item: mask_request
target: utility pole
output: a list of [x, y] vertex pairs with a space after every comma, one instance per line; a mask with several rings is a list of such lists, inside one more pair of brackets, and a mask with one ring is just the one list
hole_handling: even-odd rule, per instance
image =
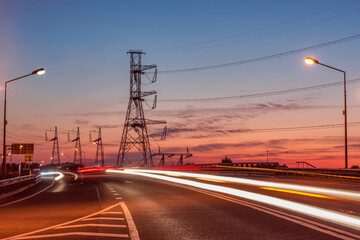
[[[101, 166], [104, 166], [104, 151], [101, 134], [101, 127], [99, 127], [98, 131], [94, 130], [95, 131], [90, 131], [89, 136], [89, 141], [97, 145], [96, 153], [95, 158], [95, 165], [98, 166], [99, 164], [99, 154], [100, 156]], [[91, 132], [98, 133], [98, 138], [92, 141]]]
[[[68, 131], [68, 141], [75, 142], [74, 154], [74, 158], [73, 162], [75, 163], [79, 162], [80, 165], [83, 165], [82, 152], [81, 148], [80, 133], [79, 127], [77, 127], [77, 131], [71, 130]], [[76, 132], [76, 138], [72, 140], [70, 140], [70, 132]], [[77, 162], [77, 153], [79, 153], [79, 159]]]
[[[57, 126], [55, 126], [55, 130], [49, 129], [50, 130], [45, 130], [45, 141], [52, 141], [53, 143], [52, 153], [51, 158], [51, 164], [57, 163], [55, 164], [60, 165], [60, 155], [59, 148], [58, 135]], [[47, 132], [54, 132], [54, 136], [53, 138], [49, 140], [47, 134]]]
[[[165, 124], [165, 121], [157, 121], [145, 119], [142, 102], [145, 101], [145, 97], [156, 94], [156, 91], [150, 91], [146, 92], [141, 90], [142, 82], [142, 75], [148, 76], [146, 70], [155, 69], [151, 82], [154, 83], [157, 77], [157, 67], [155, 64], [151, 65], [141, 65], [141, 59], [144, 52], [137, 50], [131, 50], [127, 53], [130, 54], [130, 96], [121, 140], [117, 160], [117, 166], [123, 166], [125, 161], [131, 162], [127, 157], [128, 152], [135, 147], [141, 155], [141, 159], [138, 165], [145, 166], [152, 166], [153, 163], [150, 145], [147, 127], [148, 124]], [[152, 108], [156, 108], [156, 97]]]

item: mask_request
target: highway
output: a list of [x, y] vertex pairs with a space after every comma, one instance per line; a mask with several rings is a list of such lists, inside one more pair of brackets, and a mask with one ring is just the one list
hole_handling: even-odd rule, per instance
[[106, 172], [85, 173], [73, 182], [74, 175], [65, 174], [64, 178], [55, 181], [53, 176], [44, 176], [42, 182], [33, 188], [6, 199], [0, 200], [0, 239], [163, 239], [167, 240], [186, 239], [360, 239], [360, 194], [357, 182], [308, 178], [297, 179], [288, 177], [274, 178], [270, 177], [256, 178], [230, 178], [192, 175], [188, 173], [145, 171], [110, 171]]

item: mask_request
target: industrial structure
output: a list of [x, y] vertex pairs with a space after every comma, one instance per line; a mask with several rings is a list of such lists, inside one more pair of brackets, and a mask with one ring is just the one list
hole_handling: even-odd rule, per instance
[[[148, 133], [147, 125], [152, 124], [166, 124], [166, 121], [158, 121], [145, 119], [143, 107], [143, 102], [145, 97], [156, 94], [156, 91], [142, 91], [142, 75], [148, 76], [150, 73], [146, 70], [154, 69], [154, 71], [151, 78], [149, 78], [152, 83], [156, 82], [157, 74], [157, 67], [155, 64], [151, 65], [142, 65], [141, 61], [142, 57], [145, 53], [139, 50], [131, 50], [127, 53], [130, 55], [130, 96], [120, 144], [117, 160], [117, 166], [122, 166], [126, 163], [131, 163], [129, 156], [129, 151], [134, 148], [135, 148], [140, 155], [137, 165], [146, 166], [152, 166], [153, 164], [152, 156]], [[156, 96], [155, 97], [152, 109], [156, 108]]]
[[[100, 166], [104, 166], [104, 150], [102, 140], [101, 131], [101, 127], [99, 127], [98, 131], [94, 130], [89, 132], [89, 141], [91, 142], [97, 146], [95, 158], [95, 165], [97, 166], [102, 165]], [[98, 135], [97, 139], [93, 140], [92, 139], [91, 133], [98, 133]]]
[[[59, 149], [58, 134], [57, 127], [56, 125], [54, 130], [50, 129], [49, 130], [45, 130], [45, 141], [52, 141], [53, 143], [52, 154], [50, 160], [51, 158], [51, 164], [57, 163], [56, 164], [60, 165], [60, 154]], [[49, 140], [48, 137], [47, 132], [54, 132], [54, 137]]]
[[[74, 157], [73, 162], [76, 163], [80, 163], [78, 164], [83, 165], [82, 152], [81, 148], [80, 133], [79, 127], [77, 127], [77, 131], [71, 130], [68, 131], [68, 141], [75, 142], [74, 155]], [[76, 138], [71, 140], [70, 136], [70, 132], [72, 133], [76, 132]], [[79, 159], [77, 159], [77, 155], [79, 155]]]
[[184, 165], [184, 163], [183, 159], [185, 158], [189, 158], [193, 156], [189, 151], [189, 149], [188, 147], [186, 153], [170, 153], [162, 152], [159, 146], [159, 149], [157, 153], [152, 154], [152, 156], [161, 156], [161, 158], [158, 165], [161, 166], [165, 166], [165, 157], [169, 157], [168, 158], [175, 156], [179, 156], [179, 161], [178, 159], [177, 165]]

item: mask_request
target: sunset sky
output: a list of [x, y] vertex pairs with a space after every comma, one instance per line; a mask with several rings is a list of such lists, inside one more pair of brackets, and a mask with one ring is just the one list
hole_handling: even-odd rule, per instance
[[[50, 161], [52, 144], [44, 140], [44, 131], [57, 126], [59, 131], [60, 152], [73, 156], [74, 144], [67, 141], [67, 131], [80, 126], [83, 149], [88, 164], [93, 163], [96, 149], [88, 140], [89, 131], [102, 126], [106, 165], [115, 164], [121, 137], [129, 95], [129, 56], [125, 53], [131, 49], [146, 51], [142, 64], [157, 64], [159, 73], [156, 84], [143, 85], [144, 90], [156, 90], [158, 94], [157, 109], [150, 110], [153, 99], [149, 97], [145, 109], [145, 116], [150, 119], [167, 121], [168, 135], [164, 142], [159, 139], [162, 131], [161, 127], [149, 126], [151, 144], [153, 151], [157, 151], [159, 145], [165, 152], [184, 152], [188, 146], [194, 156], [184, 162], [205, 163], [219, 162], [227, 154], [234, 162], [245, 161], [266, 161], [266, 152], [269, 151], [269, 160], [296, 166], [296, 161], [306, 161], [318, 167], [344, 167], [344, 126], [309, 129], [278, 129], [287, 128], [343, 124], [343, 85], [339, 85], [310, 90], [253, 97], [221, 98], [286, 90], [340, 82], [344, 79], [342, 73], [317, 65], [306, 65], [303, 58], [311, 56], [323, 63], [346, 71], [348, 82], [348, 118], [349, 166], [360, 164], [360, 123], [360, 94], [360, 0], [249, 1], [153, 1], [83, 0], [1, 0], [0, 5], [0, 60], [1, 102], [4, 96], [3, 86], [5, 81], [27, 74], [40, 67], [47, 69], [44, 76], [31, 76], [8, 85], [8, 112], [7, 143], [35, 143], [35, 162]], [[275, 57], [256, 61], [252, 61], [217, 68], [177, 72], [173, 71], [256, 59], [271, 55]], [[323, 46], [294, 53], [290, 51], [318, 45]], [[334, 41], [357, 35], [353, 39], [341, 42]], [[13, 161], [23, 160], [24, 156], [13, 156]], [[178, 158], [170, 158], [168, 162], [177, 162]]]

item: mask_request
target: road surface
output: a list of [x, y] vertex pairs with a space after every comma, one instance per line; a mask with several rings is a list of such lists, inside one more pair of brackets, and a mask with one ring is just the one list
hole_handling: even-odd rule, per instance
[[[317, 186], [323, 189], [336, 189], [352, 194], [344, 196], [334, 193], [317, 193], [295, 189], [284, 189], [277, 186], [261, 186], [254, 183], [242, 183], [173, 174], [144, 173], [152, 176], [139, 175], [135, 173], [110, 172], [102, 173], [85, 174], [76, 181], [72, 181], [72, 176], [67, 176], [57, 181], [52, 176], [44, 177], [40, 184], [29, 190], [0, 201], [0, 238], [5, 239], [152, 239], [176, 240], [181, 239], [322, 239], [360, 239], [359, 223], [360, 219], [360, 194], [357, 182], [342, 182], [308, 179], [275, 178], [253, 179], [271, 183], [286, 183], [304, 186]], [[319, 211], [319, 213], [304, 213], [302, 209], [292, 209], [285, 206], [289, 202], [311, 207], [310, 211]], [[223, 187], [245, 194], [252, 193], [248, 196], [236, 196], [232, 192], [224, 193], [220, 191]], [[323, 210], [329, 211], [330, 215], [336, 212], [335, 221], [321, 215]], [[280, 206], [270, 202], [274, 199], [287, 200]], [[171, 178], [172, 182], [165, 179], [158, 179], [158, 176]], [[265, 198], [265, 203], [260, 199], [264, 196], [272, 198]], [[177, 182], [178, 180], [185, 181], [186, 184]]]

